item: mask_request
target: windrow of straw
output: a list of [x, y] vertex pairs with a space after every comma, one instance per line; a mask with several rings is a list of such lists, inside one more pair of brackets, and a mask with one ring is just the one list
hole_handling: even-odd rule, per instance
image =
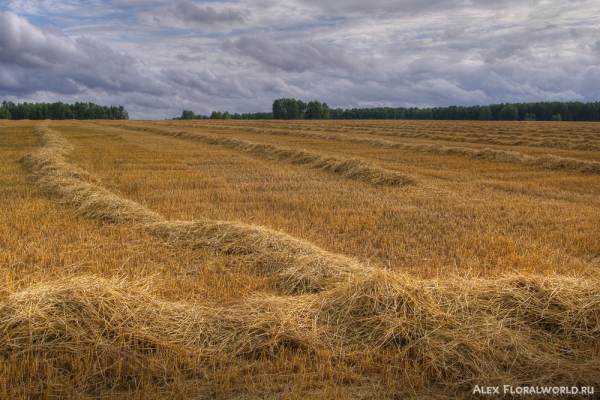
[[363, 144], [376, 147], [389, 148], [431, 153], [441, 155], [450, 155], [515, 164], [541, 167], [547, 169], [556, 170], [577, 171], [587, 173], [600, 174], [600, 162], [581, 160], [550, 155], [546, 155], [538, 158], [514, 151], [486, 148], [482, 149], [448, 146], [437, 144], [414, 144], [397, 142], [381, 139], [376, 139], [350, 136], [341, 134], [334, 135], [301, 131], [279, 130], [266, 130], [250, 127], [249, 132], [260, 134], [282, 135], [355, 143]]
[[278, 289], [285, 293], [299, 293], [320, 291], [353, 275], [363, 275], [369, 272], [370, 268], [348, 257], [326, 251], [310, 243], [264, 227], [248, 225], [238, 222], [206, 220], [197, 221], [164, 221], [145, 225], [144, 229], [154, 235], [160, 237], [168, 244], [191, 246], [196, 248], [207, 247], [226, 254], [230, 254], [243, 263], [245, 270], [252, 270], [259, 275], [276, 276]]
[[264, 227], [232, 222], [204, 219], [197, 221], [168, 221], [158, 214], [135, 202], [118, 196], [98, 184], [84, 171], [65, 161], [64, 156], [72, 150], [72, 146], [57, 132], [42, 125], [35, 128], [35, 133], [41, 136], [44, 147], [26, 155], [21, 160], [32, 175], [37, 186], [56, 197], [62, 202], [76, 207], [77, 212], [95, 219], [116, 223], [131, 223], [170, 244], [209, 248], [227, 254], [236, 254], [246, 268], [254, 269], [257, 274], [278, 277], [279, 289], [284, 292], [318, 291], [352, 274], [362, 273], [369, 268], [352, 259], [326, 251], [310, 243]]
[[257, 294], [238, 304], [220, 307], [164, 301], [156, 298], [143, 283], [136, 284], [88, 276], [40, 284], [9, 296], [0, 306], [0, 357], [15, 374], [27, 374], [30, 379], [43, 381], [48, 375], [61, 373], [68, 382], [79, 378], [86, 391], [101, 391], [117, 385], [125, 386], [144, 377], [163, 385], [172, 384], [174, 379], [192, 375], [203, 359], [236, 357], [258, 359], [264, 356], [275, 357], [286, 348], [312, 355], [316, 362], [351, 359], [354, 364], [368, 358], [384, 365], [397, 365], [400, 375], [420, 376], [427, 387], [456, 391], [471, 391], [474, 385], [592, 386], [600, 380], [600, 296], [597, 282], [565, 278], [509, 277], [492, 280], [475, 279], [420, 280], [380, 271], [358, 279], [351, 279], [321, 293], [298, 296], [276, 296]]
[[[527, 135], [517, 135], [505, 132], [495, 134], [482, 133], [480, 129], [486, 129], [480, 126], [473, 128], [473, 131], [457, 131], [445, 133], [434, 133], [430, 130], [424, 131], [423, 130], [411, 131], [398, 130], [388, 126], [387, 129], [375, 129], [371, 126], [355, 130], [356, 134], [378, 135], [383, 136], [389, 136], [413, 139], [423, 139], [439, 141], [443, 141], [490, 144], [508, 146], [520, 146], [554, 148], [565, 150], [596, 151], [600, 149], [600, 144], [598, 144], [598, 136], [593, 134], [578, 134], [576, 138], [557, 137], [548, 132], [540, 133], [528, 132]], [[328, 132], [348, 132], [348, 129], [341, 129], [329, 128], [322, 130]]]
[[[189, 312], [189, 306], [158, 301], [144, 286], [114, 280], [110, 281], [92, 276], [82, 276], [75, 279], [54, 281], [37, 285], [12, 295], [0, 305], [0, 364], [9, 381], [8, 388], [4, 388], [4, 393], [11, 389], [10, 380], [15, 381], [13, 389], [19, 389], [19, 382], [30, 382], [31, 390], [43, 393], [47, 390], [62, 394], [62, 398], [75, 397], [73, 393], [64, 393], [62, 387], [47, 388], [42, 382], [55, 383], [60, 382], [73, 392], [95, 394], [105, 393], [112, 389], [123, 390], [135, 389], [141, 377], [151, 377], [159, 385], [164, 385], [193, 367], [194, 347], [187, 345], [193, 336], [201, 340], [202, 335], [192, 318], [202, 318], [201, 314]], [[20, 393], [12, 398], [35, 398], [34, 393]]]
[[597, 290], [598, 282], [563, 278], [525, 277], [521, 276], [496, 279], [465, 279], [449, 278], [442, 281], [416, 279], [397, 276], [381, 270], [368, 278], [351, 282], [321, 294], [323, 301], [320, 306], [319, 317], [338, 327], [328, 328], [343, 341], [344, 351], [356, 351], [367, 354], [377, 349], [395, 349], [432, 383], [468, 388], [477, 383], [535, 385], [566, 385], [570, 382], [591, 385], [600, 378], [600, 360], [598, 353], [600, 342], [600, 295]]
[[24, 156], [20, 160], [32, 174], [35, 183], [42, 191], [52, 194], [62, 202], [76, 207], [76, 212], [93, 218], [117, 223], [134, 222], [156, 222], [162, 219], [159, 215], [132, 201], [117, 196], [101, 186], [97, 185], [92, 177], [86, 172], [65, 161], [64, 156], [70, 153], [73, 148], [58, 132], [49, 129], [44, 124], [34, 128], [34, 133], [41, 137], [43, 147]]
[[401, 173], [376, 166], [357, 159], [326, 156], [315, 152], [304, 150], [295, 150], [267, 144], [261, 144], [243, 140], [202, 133], [181, 131], [172, 131], [155, 128], [135, 126], [124, 124], [118, 124], [117, 127], [133, 130], [138, 130], [163, 135], [188, 139], [212, 145], [217, 145], [238, 151], [245, 152], [264, 159], [280, 161], [313, 169], [318, 169], [340, 175], [344, 178], [363, 181], [374, 185], [389, 186], [402, 186], [415, 183], [414, 179]]
[[450, 134], [438, 134], [422, 132], [414, 133], [393, 130], [384, 132], [378, 131], [372, 132], [366, 131], [363, 133], [372, 133], [384, 135], [408, 138], [459, 142], [491, 144], [509, 146], [521, 146], [551, 148], [555, 148], [563, 150], [596, 151], [600, 150], [600, 146], [597, 135], [584, 134], [577, 138], [554, 137], [551, 133], [545, 132], [541, 134], [528, 133], [527, 136], [520, 136], [508, 134], [492, 135], [483, 133], [465, 132], [458, 132]]

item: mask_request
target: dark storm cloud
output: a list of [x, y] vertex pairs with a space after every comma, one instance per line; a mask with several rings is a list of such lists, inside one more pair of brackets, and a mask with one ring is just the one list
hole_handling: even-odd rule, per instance
[[4, 78], [0, 84], [1, 91], [25, 94], [40, 91], [48, 91], [69, 94], [73, 94], [90, 88], [110, 92], [130, 92], [137, 91], [157, 94], [162, 92], [159, 86], [151, 79], [150, 75], [140, 63], [132, 57], [115, 51], [105, 44], [86, 37], [81, 37], [73, 41], [56, 32], [56, 28], [43, 30], [32, 25], [23, 17], [9, 12], [0, 13], [0, 65], [2, 65]]
[[200, 71], [196, 71], [177, 69], [168, 69], [162, 71], [164, 76], [172, 82], [186, 88], [196, 90], [208, 95], [224, 98], [228, 98], [253, 97], [253, 92], [243, 85], [238, 77], [228, 74], [217, 74], [211, 71], [204, 70]]
[[365, 63], [356, 56], [353, 60], [343, 47], [339, 45], [319, 42], [283, 43], [278, 43], [263, 37], [243, 36], [233, 42], [227, 41], [223, 47], [224, 50], [249, 57], [268, 67], [274, 67], [287, 72], [302, 72], [316, 68], [327, 69], [335, 69], [355, 73], [359, 73], [365, 70]]
[[175, 7], [175, 16], [188, 23], [191, 23], [203, 25], [212, 25], [220, 23], [225, 23], [229, 24], [238, 23], [243, 23], [245, 13], [233, 10], [228, 8], [222, 11], [217, 11], [209, 6], [200, 7], [188, 0], [180, 0]]

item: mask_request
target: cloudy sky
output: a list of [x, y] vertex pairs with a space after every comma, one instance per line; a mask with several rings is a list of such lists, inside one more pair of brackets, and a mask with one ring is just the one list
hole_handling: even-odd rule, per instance
[[0, 0], [0, 98], [15, 101], [90, 101], [105, 105], [124, 105], [132, 118], [161, 119], [180, 115], [183, 108], [207, 115], [212, 110], [239, 112], [269, 111], [275, 98], [292, 97], [306, 101], [317, 99], [337, 108], [384, 106], [438, 106], [557, 100], [600, 101], [600, 1], [594, 0], [287, 0], [213, 1], [182, 0], [164, 1], [113, 0]]

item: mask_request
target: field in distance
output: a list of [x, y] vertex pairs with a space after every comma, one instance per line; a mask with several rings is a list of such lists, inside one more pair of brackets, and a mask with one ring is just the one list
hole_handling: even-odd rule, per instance
[[0, 397], [227, 398], [335, 398], [470, 397], [475, 385], [591, 386], [600, 381], [600, 123], [417, 121], [191, 121], [0, 121], [0, 281], [0, 332]]

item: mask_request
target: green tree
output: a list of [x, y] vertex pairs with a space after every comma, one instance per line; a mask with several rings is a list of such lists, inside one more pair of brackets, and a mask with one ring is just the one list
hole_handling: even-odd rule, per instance
[[300, 100], [296, 100], [294, 98], [290, 99], [284, 99], [284, 119], [300, 119], [304, 117], [305, 107], [306, 109], [306, 104]]
[[498, 119], [501, 120], [518, 120], [519, 116], [518, 110], [516, 106], [511, 104], [506, 104], [501, 110], [498, 115]]
[[274, 119], [300, 119], [305, 117], [305, 113], [307, 106], [303, 101], [292, 98], [293, 99], [282, 98], [274, 101], [272, 110]]
[[562, 121], [562, 117], [560, 113], [559, 113], [555, 115], [554, 115], [551, 117], [551, 121]]
[[315, 100], [308, 103], [306, 109], [305, 114], [305, 118], [308, 119], [321, 119], [321, 110], [322, 108], [321, 103]]
[[330, 109], [327, 103], [321, 103], [315, 100], [310, 102], [306, 106], [304, 116], [307, 119], [330, 119]]
[[322, 104], [321, 119], [329, 119], [331, 118], [330, 113], [331, 110], [327, 103], [324, 103]]
[[492, 120], [493, 116], [491, 110], [489, 106], [482, 106], [480, 110], [478, 115], [478, 119], [481, 120]]
[[193, 111], [189, 110], [183, 110], [181, 115], [180, 119], [185, 120], [191, 119], [195, 119], [195, 114]]
[[[118, 106], [117, 112], [116, 113], [116, 117], [113, 119], [123, 119], [128, 120], [129, 118], [128, 112], [125, 110], [124, 106]], [[113, 108], [115, 108], [114, 106]]]
[[283, 103], [285, 99], [281, 98], [282, 99], [278, 99], [274, 100], [272, 107], [273, 117], [275, 119], [283, 119]]
[[6, 101], [4, 101], [4, 102], [0, 108], [0, 119], [11, 119], [11, 115], [9, 111], [8, 106], [5, 107]]

